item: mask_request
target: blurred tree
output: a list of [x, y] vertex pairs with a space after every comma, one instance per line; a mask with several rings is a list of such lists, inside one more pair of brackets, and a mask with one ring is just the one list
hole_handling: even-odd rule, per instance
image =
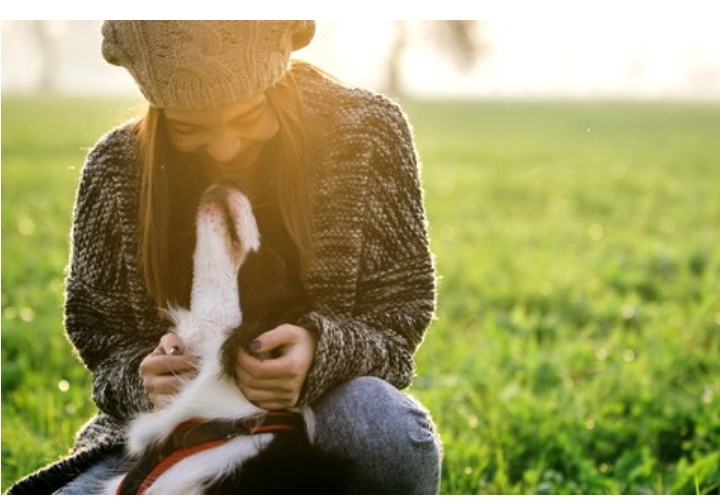
[[38, 20], [30, 21], [29, 30], [36, 42], [39, 52], [40, 68], [40, 72], [38, 77], [37, 90], [42, 93], [50, 92], [55, 90], [56, 86], [59, 67], [58, 34], [57, 30], [51, 21]]
[[[458, 64], [461, 70], [469, 70], [486, 51], [486, 45], [480, 34], [482, 27], [482, 22], [473, 20], [442, 20], [440, 21], [419, 21], [424, 23], [420, 32], [434, 42], [438, 48], [452, 56]], [[386, 72], [385, 93], [396, 97], [402, 95], [402, 63], [406, 50], [409, 45], [410, 21], [396, 20], [394, 24], [394, 39], [391, 43]]]

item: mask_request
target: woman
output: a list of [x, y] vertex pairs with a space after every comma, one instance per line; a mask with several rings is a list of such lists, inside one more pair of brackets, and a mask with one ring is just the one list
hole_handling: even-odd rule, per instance
[[[410, 384], [414, 371], [413, 356], [433, 316], [435, 273], [429, 246], [415, 151], [409, 126], [399, 108], [384, 97], [343, 86], [308, 63], [289, 63], [290, 53], [310, 43], [315, 27], [313, 21], [106, 21], [103, 26], [103, 54], [107, 61], [130, 71], [150, 105], [145, 116], [105, 135], [88, 155], [76, 199], [70, 271], [66, 283], [66, 329], [93, 378], [93, 396], [100, 412], [80, 432], [70, 457], [24, 479], [9, 491], [17, 493], [87, 493], [90, 480], [111, 474], [128, 420], [140, 412], [163, 407], [179, 386], [178, 376], [193, 376], [194, 361], [157, 311], [171, 304], [188, 305], [194, 240], [193, 218], [200, 194], [211, 183], [228, 180], [241, 184], [256, 206], [263, 241], [283, 256], [300, 279], [312, 306], [296, 325], [285, 324], [264, 333], [251, 345], [256, 355], [237, 351], [235, 370], [239, 389], [261, 408], [280, 409], [309, 403], [317, 414], [317, 446], [351, 458], [356, 473], [350, 490], [355, 493], [435, 493], [439, 487], [440, 446], [427, 412], [400, 390]], [[280, 352], [278, 358], [259, 360], [268, 351]]]

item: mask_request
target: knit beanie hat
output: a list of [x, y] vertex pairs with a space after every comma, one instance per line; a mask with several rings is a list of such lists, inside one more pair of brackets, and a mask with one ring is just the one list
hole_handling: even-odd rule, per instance
[[287, 68], [291, 52], [307, 45], [315, 34], [315, 21], [136, 21], [114, 20], [104, 22], [102, 28], [102, 54], [109, 63], [124, 67], [131, 73], [143, 94], [152, 106], [194, 110], [213, 107], [246, 98], [261, 92], [276, 84], [283, 76]]

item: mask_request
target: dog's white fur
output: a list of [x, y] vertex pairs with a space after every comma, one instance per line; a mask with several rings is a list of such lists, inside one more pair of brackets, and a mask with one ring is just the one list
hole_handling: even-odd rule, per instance
[[[249, 200], [240, 191], [224, 187], [210, 187], [222, 189], [221, 195], [204, 196], [197, 214], [197, 237], [194, 258], [194, 276], [189, 310], [171, 309], [170, 315], [175, 325], [175, 332], [183, 342], [187, 353], [201, 357], [197, 377], [186, 382], [174, 401], [162, 410], [139, 415], [131, 424], [128, 439], [128, 449], [131, 455], [140, 456], [148, 446], [163, 442], [179, 424], [190, 419], [233, 420], [257, 414], [265, 411], [247, 400], [232, 379], [223, 374], [219, 356], [221, 348], [228, 336], [242, 321], [238, 289], [237, 274], [248, 253], [259, 249], [260, 237]], [[273, 438], [273, 434], [259, 434], [251, 436], [240, 436], [218, 447], [195, 454], [182, 460], [168, 469], [147, 489], [146, 494], [202, 494], [208, 485], [259, 453]], [[114, 494], [124, 475], [107, 482], [104, 489], [107, 494]], [[312, 414], [307, 409], [302, 412], [311, 431]], [[222, 203], [227, 205], [232, 222], [228, 227]]]

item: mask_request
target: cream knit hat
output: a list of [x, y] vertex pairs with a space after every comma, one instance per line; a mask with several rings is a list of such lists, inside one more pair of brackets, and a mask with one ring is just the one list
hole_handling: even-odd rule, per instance
[[281, 79], [287, 68], [291, 52], [307, 45], [315, 34], [315, 21], [115, 21], [104, 21], [102, 28], [102, 54], [109, 63], [125, 67], [131, 74], [152, 106], [185, 109], [199, 109], [208, 108], [249, 97], [274, 85]]

